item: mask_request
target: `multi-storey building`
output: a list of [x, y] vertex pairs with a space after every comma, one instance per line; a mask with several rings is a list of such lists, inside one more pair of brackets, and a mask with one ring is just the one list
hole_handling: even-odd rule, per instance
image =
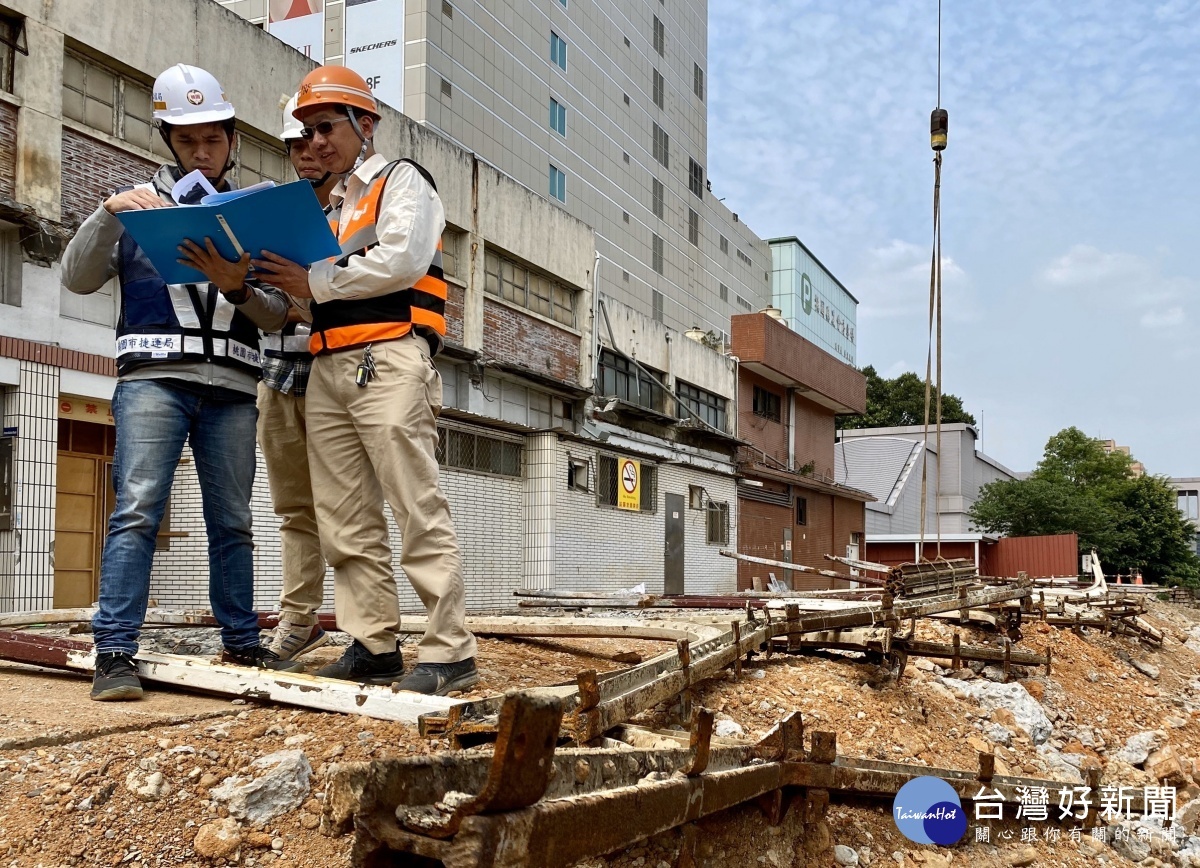
[[[613, 589], [641, 581], [661, 591], [670, 560], [697, 592], [720, 592], [734, 588], [734, 564], [708, 555], [728, 541], [728, 526], [702, 513], [667, 510], [697, 485], [734, 518], [734, 466], [729, 444], [733, 416], [716, 413], [733, 390], [733, 361], [610, 297], [600, 306], [594, 291], [597, 241], [587, 224], [436, 132], [385, 108], [378, 142], [381, 153], [412, 155], [435, 175], [447, 215], [444, 264], [449, 285], [447, 350], [437, 359], [445, 387], [439, 451], [443, 480], [463, 544], [469, 603], [475, 609], [512, 605], [512, 590], [525, 586]], [[36, 0], [6, 0], [0, 11], [0, 525], [0, 611], [86, 605], [95, 598], [106, 519], [113, 506], [109, 472], [115, 439], [108, 407], [115, 385], [113, 328], [120, 305], [117, 286], [79, 297], [61, 288], [59, 257], [74, 229], [117, 185], [145, 180], [164, 157], [150, 122], [150, 86], [157, 72], [178, 61], [206, 66], [223, 82], [238, 111], [237, 183], [290, 178], [279, 139], [280, 96], [293, 89], [312, 64], [301, 55], [210, 0], [126, 0], [120, 19], [103, 18], [84, 0], [65, 0], [50, 7]], [[185, 450], [160, 536], [151, 594], [163, 606], [206, 606], [207, 557], [195, 470]], [[616, 407], [622, 395], [640, 397], [640, 373], [614, 352], [597, 358], [594, 339], [597, 316], [602, 314], [608, 346], [645, 360], [709, 427], [692, 435], [665, 424], [645, 429]], [[281, 585], [277, 525], [261, 467], [253, 500], [257, 606], [273, 608]], [[618, 471], [634, 462], [641, 485], [632, 504], [618, 493]], [[613, 402], [608, 414], [591, 412], [594, 388]], [[658, 423], [684, 412], [673, 399], [661, 405]], [[401, 581], [404, 607], [420, 607]]]
[[[393, 54], [392, 67], [403, 79], [402, 93], [390, 97], [395, 107], [425, 127], [440, 132], [530, 188], [541, 192], [596, 230], [598, 291], [680, 332], [697, 325], [705, 331], [727, 332], [730, 315], [760, 310], [771, 305], [771, 250], [712, 194], [707, 174], [707, 3], [697, 0], [666, 3], [649, 0], [603, 0], [599, 2], [504, 0], [324, 0], [324, 60], [374, 73], [363, 51], [388, 42], [379, 33], [399, 34], [404, 50]], [[270, 30], [268, 0], [219, 0], [224, 6]], [[353, 16], [377, 23], [375, 28], [356, 26]]]

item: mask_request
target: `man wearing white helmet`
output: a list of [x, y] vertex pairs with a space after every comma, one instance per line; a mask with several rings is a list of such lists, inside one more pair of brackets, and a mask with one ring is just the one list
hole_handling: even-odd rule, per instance
[[[283, 331], [263, 336], [263, 379], [259, 386], [258, 406], [259, 412], [258, 435], [266, 466], [274, 510], [281, 519], [280, 529], [283, 576], [279, 622], [269, 647], [283, 660], [291, 660], [328, 642], [328, 636], [319, 625], [316, 613], [322, 603], [326, 565], [321, 553], [309, 470], [305, 413], [305, 396], [313, 359], [308, 347], [311, 329], [300, 309], [292, 306]], [[328, 205], [329, 193], [338, 180], [313, 155], [310, 141], [302, 136], [302, 124], [292, 115], [298, 97], [293, 95], [284, 107], [281, 137], [298, 177], [311, 183], [323, 208]]]
[[234, 109], [211, 73], [179, 63], [158, 76], [153, 89], [154, 118], [177, 163], [160, 167], [150, 183], [119, 190], [86, 219], [63, 255], [63, 284], [74, 293], [91, 294], [117, 275], [122, 286], [116, 355], [119, 376], [112, 407], [117, 433], [112, 475], [117, 498], [102, 556], [99, 607], [92, 624], [96, 650], [96, 668], [91, 697], [98, 700], [140, 699], [142, 690], [133, 661], [148, 601], [155, 542], [185, 441], [191, 446], [202, 495], [210, 564], [209, 597], [221, 630], [225, 662], [275, 669], [296, 669], [300, 665], [282, 661], [260, 642], [257, 616], [253, 608], [253, 562], [250, 501], [255, 468], [256, 385], [261, 372], [257, 329], [275, 331], [284, 324], [289, 303], [283, 294], [248, 281], [249, 257], [233, 263], [222, 258], [209, 240], [183, 242], [179, 258], [209, 277], [205, 284], [168, 285], [114, 215], [121, 211], [175, 206], [171, 190], [183, 175], [199, 169], [218, 190], [230, 189], [227, 174], [235, 142]]

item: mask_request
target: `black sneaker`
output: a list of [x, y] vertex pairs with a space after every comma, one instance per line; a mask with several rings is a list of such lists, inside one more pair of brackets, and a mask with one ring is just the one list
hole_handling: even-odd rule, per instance
[[220, 658], [220, 662], [276, 671], [295, 672], [302, 672], [305, 668], [303, 663], [295, 660], [281, 660], [278, 655], [263, 645], [254, 645], [246, 648], [236, 649], [224, 648]]
[[91, 699], [99, 701], [124, 701], [137, 700], [143, 698], [143, 690], [131, 655], [124, 652], [101, 652], [96, 655], [96, 660]]
[[454, 663], [418, 663], [410, 675], [402, 680], [396, 687], [400, 690], [410, 691], [430, 695], [444, 695], [453, 691], [465, 691], [479, 682], [479, 676], [474, 657]]
[[317, 670], [314, 674], [320, 677], [332, 678], [362, 683], [385, 685], [399, 680], [404, 675], [404, 667], [402, 655], [399, 649], [391, 653], [372, 654], [358, 640], [354, 640], [340, 659]]

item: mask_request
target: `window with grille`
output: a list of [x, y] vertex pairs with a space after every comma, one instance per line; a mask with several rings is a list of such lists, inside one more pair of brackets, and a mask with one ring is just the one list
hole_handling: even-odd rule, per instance
[[698, 64], [694, 64], [694, 81], [693, 85], [695, 94], [702, 102], [705, 98], [705, 75], [704, 71]]
[[699, 214], [694, 210], [689, 208], [688, 229], [688, 238], [690, 243], [696, 246], [700, 245], [699, 244], [700, 231], [699, 226]]
[[659, 384], [665, 377], [661, 372], [651, 370], [650, 375], [632, 361], [608, 349], [601, 349], [597, 377], [597, 392], [604, 397], [616, 397], [624, 402], [660, 412], [665, 412], [666, 402], [666, 392]]
[[275, 147], [241, 132], [238, 138], [236, 181], [239, 187], [247, 187], [265, 180], [283, 183], [286, 175], [285, 167], [290, 165], [283, 150]]
[[720, 235], [720, 251], [724, 254], [728, 254], [729, 247], [728, 240], [724, 235]]
[[665, 56], [665, 27], [662, 21], [656, 16], [653, 17], [653, 46], [655, 51], [661, 56]]
[[503, 257], [489, 249], [485, 253], [485, 290], [488, 292], [568, 326], [574, 329], [576, 292], [507, 258]]
[[652, 238], [652, 269], [660, 275], [664, 273], [664, 248], [663, 239], [655, 233]]
[[781, 420], [781, 397], [777, 394], [758, 386], [754, 386], [753, 393], [753, 411], [755, 415], [777, 422]]
[[[618, 471], [618, 457], [607, 455], [597, 455], [596, 479], [597, 505], [615, 507], [617, 503]], [[640, 465], [640, 511], [652, 513], [656, 511], [657, 495], [657, 466], [642, 461]]]
[[744, 309], [748, 311], [752, 311], [753, 307], [749, 301], [743, 297], [737, 294], [736, 300], [737, 304]]
[[719, 286], [719, 294], [721, 301], [728, 302], [728, 286], [722, 283]]
[[24, 21], [0, 13], [0, 89], [11, 93], [13, 89], [13, 80], [15, 53], [19, 51], [28, 52], [24, 47]]
[[508, 477], [522, 477], [522, 443], [455, 428], [439, 427], [436, 456], [440, 465], [451, 468]]
[[706, 543], [712, 545], [729, 545], [729, 504], [725, 502], [715, 502], [711, 501], [707, 504], [706, 513]]
[[171, 153], [153, 125], [151, 91], [149, 84], [124, 76], [92, 59], [67, 51], [64, 56], [62, 97], [63, 116], [164, 158], [171, 158]]
[[737, 258], [741, 261], [747, 266], [751, 266], [752, 262], [751, 258], [740, 249], [736, 251]]
[[665, 80], [661, 73], [655, 68], [652, 75], [652, 95], [654, 104], [660, 108], [664, 108], [665, 98]]
[[665, 167], [669, 169], [669, 135], [657, 123], [653, 123], [653, 156], [655, 160]]
[[[698, 417], [709, 425], [721, 431], [725, 430], [726, 421], [727, 399], [721, 396], [688, 383], [677, 380], [675, 392], [680, 404], [677, 415], [680, 420], [687, 420]], [[693, 413], [689, 413], [683, 407], [690, 409]]]
[[652, 210], [655, 216], [662, 220], [665, 210], [664, 203], [665, 193], [664, 186], [658, 179], [652, 179]]
[[693, 159], [689, 158], [689, 189], [697, 196], [703, 198], [704, 188], [704, 167]]
[[550, 40], [551, 46], [551, 61], [565, 71], [567, 68], [567, 43], [556, 33], [552, 31]]
[[664, 316], [664, 298], [662, 293], [657, 290], [652, 290], [652, 318], [655, 322], [662, 323]]

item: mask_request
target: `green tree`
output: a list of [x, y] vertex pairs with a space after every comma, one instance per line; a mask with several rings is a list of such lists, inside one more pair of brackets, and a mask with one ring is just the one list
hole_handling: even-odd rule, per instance
[[[907, 372], [891, 379], [881, 378], [873, 366], [868, 366], [862, 371], [867, 381], [867, 412], [860, 416], [838, 416], [837, 423], [838, 428], [863, 428], [924, 425], [925, 383], [915, 373]], [[955, 395], [943, 393], [942, 404], [942, 423], [964, 422], [974, 426], [975, 418], [965, 410], [961, 399]], [[931, 389], [930, 423], [936, 422], [936, 389]]]
[[1149, 581], [1200, 585], [1200, 561], [1192, 551], [1193, 530], [1176, 507], [1176, 494], [1165, 478], [1147, 475], [1136, 477], [1131, 474], [1132, 458], [1121, 453], [1106, 453], [1099, 442], [1076, 428], [1067, 428], [1049, 438], [1042, 459], [1027, 479], [995, 482], [984, 486], [971, 511], [972, 523], [981, 530], [1015, 536], [1076, 533], [1082, 550], [1096, 549], [1108, 571], [1126, 573], [1138, 571]]

